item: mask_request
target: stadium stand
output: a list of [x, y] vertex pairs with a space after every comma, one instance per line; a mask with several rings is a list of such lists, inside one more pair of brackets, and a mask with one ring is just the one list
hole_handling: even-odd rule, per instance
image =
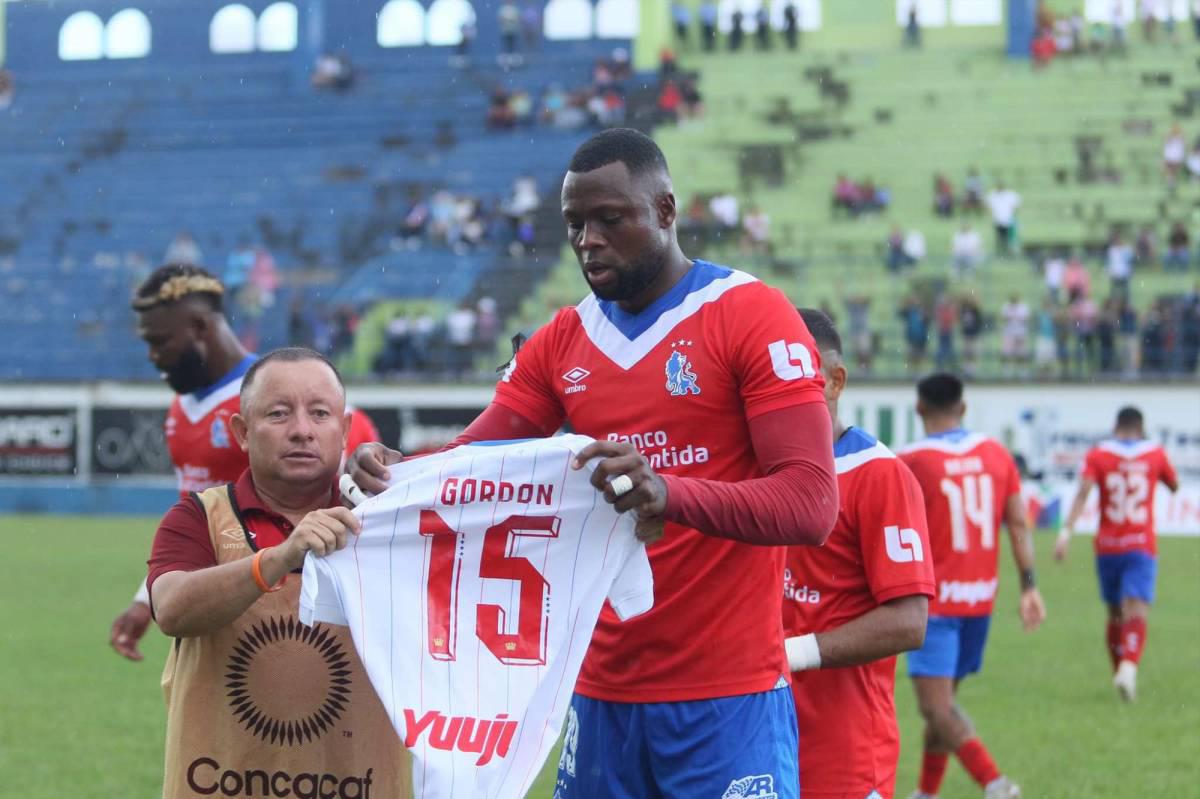
[[[361, 305], [379, 299], [432, 298], [451, 306], [468, 297], [492, 296], [505, 314], [556, 257], [561, 237], [554, 214], [552, 260], [539, 258], [547, 224], [536, 222], [532, 245], [510, 253], [504, 229], [475, 251], [430, 248], [396, 251], [394, 239], [408, 198], [442, 189], [471, 195], [488, 208], [498, 208], [520, 175], [531, 176], [542, 190], [556, 186], [563, 164], [588, 131], [535, 126], [496, 132], [485, 125], [490, 95], [496, 88], [539, 96], [551, 80], [568, 86], [589, 82], [593, 63], [627, 40], [545, 41], [520, 70], [501, 71], [486, 50], [472, 62], [451, 64], [450, 47], [383, 49], [371, 42], [352, 49], [356, 81], [348, 91], [317, 91], [309, 85], [308, 64], [297, 54], [216, 55], [201, 51], [188, 39], [189, 52], [163, 67], [151, 59], [44, 63], [28, 56], [29, 42], [17, 46], [8, 59], [21, 87], [13, 105], [0, 115], [0, 166], [15, 188], [0, 199], [0, 274], [9, 300], [1, 313], [13, 352], [4, 362], [4, 377], [26, 379], [125, 379], [150, 377], [128, 310], [129, 288], [155, 265], [176, 231], [188, 230], [217, 272], [240, 241], [269, 250], [284, 277], [274, 307], [287, 308], [297, 294], [311, 302]], [[9, 23], [49, 31], [70, 10], [13, 8]], [[262, 348], [285, 343], [286, 313], [267, 313], [253, 323]], [[205, 37], [208, 18], [220, 4], [193, 9], [194, 37]], [[482, 3], [478, 11], [481, 29], [492, 4]]]
[[[771, 219], [770, 256], [747, 254], [739, 229], [708, 228], [682, 238], [689, 253], [747, 268], [782, 288], [799, 304], [824, 304], [845, 317], [844, 298], [861, 295], [871, 300], [870, 323], [877, 337], [876, 375], [901, 376], [909, 371], [898, 312], [906, 296], [915, 295], [931, 310], [941, 292], [976, 295], [990, 324], [1011, 295], [1020, 295], [1036, 311], [1044, 294], [1042, 264], [1051, 255], [1075, 252], [1083, 257], [1100, 303], [1109, 292], [1103, 265], [1110, 233], [1120, 231], [1128, 243], [1146, 227], [1163, 243], [1174, 221], [1191, 224], [1200, 210], [1200, 181], [1167, 185], [1161, 166], [1162, 143], [1175, 119], [1193, 120], [1200, 91], [1197, 61], [1170, 47], [1131, 47], [1122, 55], [1062, 57], [1043, 70], [977, 47], [837, 49], [826, 45], [800, 51], [682, 52], [678, 68], [699, 77], [705, 116], [658, 127], [654, 133], [671, 162], [681, 215], [692, 201], [732, 192], [743, 210], [757, 204]], [[1017, 232], [1020, 254], [994, 257], [989, 214], [940, 216], [934, 210], [933, 178], [944, 173], [960, 196], [969, 169], [977, 167], [988, 190], [1002, 183], [1021, 193]], [[891, 203], [880, 214], [837, 214], [830, 201], [840, 174], [888, 187]], [[573, 264], [566, 263], [525, 306], [513, 329], [528, 329], [552, 307], [579, 299]], [[1155, 264], [1139, 264], [1131, 298], [1139, 312], [1161, 297], [1184, 295], [1193, 280]], [[972, 278], [951, 279], [950, 242], [965, 218], [982, 234], [989, 257]], [[915, 267], [892, 276], [885, 267], [886, 241], [892, 227], [922, 233], [928, 252]], [[998, 338], [985, 354], [981, 372], [999, 374]], [[1200, 133], [1191, 123], [1188, 142]]]

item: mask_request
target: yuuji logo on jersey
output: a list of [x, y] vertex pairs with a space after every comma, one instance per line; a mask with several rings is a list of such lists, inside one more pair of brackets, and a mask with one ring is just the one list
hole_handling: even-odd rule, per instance
[[508, 753], [518, 726], [518, 721], [509, 719], [507, 714], [500, 714], [493, 720], [478, 719], [473, 717], [457, 716], [448, 717], [436, 710], [426, 711], [418, 721], [415, 710], [405, 708], [404, 712], [405, 722], [405, 747], [412, 750], [428, 729], [427, 744], [435, 749], [477, 754], [476, 766], [484, 766], [495, 756], [503, 759]]
[[710, 459], [709, 451], [706, 447], [687, 444], [682, 449], [671, 445], [665, 430], [627, 434], [609, 433], [606, 437], [608, 441], [632, 443], [649, 460], [651, 468], [657, 469], [705, 463]]
[[958, 603], [972, 605], [983, 602], [989, 602], [994, 599], [998, 583], [997, 579], [989, 580], [965, 581], [941, 581], [939, 585], [939, 601], [943, 603]]

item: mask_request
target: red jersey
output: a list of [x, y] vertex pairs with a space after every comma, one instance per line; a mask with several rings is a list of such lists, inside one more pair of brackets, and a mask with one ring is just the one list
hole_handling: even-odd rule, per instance
[[213, 385], [194, 393], [176, 396], [171, 404], [166, 418], [164, 432], [169, 454], [176, 472], [181, 497], [220, 484], [236, 481], [249, 464], [248, 456], [236, 443], [228, 421], [240, 408], [239, 396], [243, 377], [258, 356], [248, 355], [232, 370]]
[[[783, 294], [749, 275], [700, 261], [665, 295], [635, 316], [591, 295], [576, 307], [563, 309], [522, 347], [498, 385], [494, 402], [547, 427], [569, 422], [574, 431], [597, 439], [632, 442], [658, 473], [731, 482], [763, 476], [751, 445], [747, 421], [770, 411], [824, 400], [815, 346], [802, 320]], [[772, 689], [787, 672], [782, 640], [780, 588], [786, 551], [783, 547], [753, 546], [668, 523], [664, 538], [647, 548], [655, 580], [654, 609], [623, 624], [606, 604], [575, 688], [578, 693], [595, 699], [626, 702], [672, 702], [754, 693]]]
[[[194, 393], [176, 396], [170, 405], [164, 427], [168, 451], [176, 472], [181, 497], [213, 486], [237, 481], [249, 464], [248, 456], [235, 441], [228, 420], [240, 411], [240, 393], [243, 377], [258, 356], [249, 354], [242, 362], [213, 385]], [[379, 433], [368, 415], [358, 409], [348, 406], [346, 411], [352, 417], [344, 456], [349, 456], [359, 444], [379, 441]]]
[[[934, 596], [934, 572], [921, 490], [912, 474], [890, 450], [862, 430], [851, 427], [834, 444], [839, 493], [839, 516], [824, 547], [788, 547], [783, 612], [785, 634], [790, 637], [833, 630], [893, 599], [913, 595]], [[817, 799], [852, 796], [858, 799], [877, 791], [884, 797], [892, 797], [899, 751], [899, 734], [893, 702], [895, 657], [859, 666], [806, 671], [793, 674], [792, 688], [797, 711], [800, 743], [799, 754], [804, 796]]]
[[1177, 484], [1177, 475], [1161, 446], [1145, 440], [1112, 439], [1097, 444], [1086, 455], [1082, 477], [1097, 484], [1100, 489], [1100, 522], [1094, 544], [1097, 554], [1117, 554], [1134, 551], [1156, 555], [1156, 535], [1154, 521], [1154, 506], [1157, 484], [1161, 482], [1173, 487]]
[[1020, 493], [1020, 479], [1016, 465], [1008, 451], [993, 438], [959, 429], [930, 436], [900, 451], [900, 457], [911, 470], [923, 492], [938, 591], [930, 607], [930, 616], [983, 616], [991, 613], [998, 583], [998, 537], [1009, 498]]

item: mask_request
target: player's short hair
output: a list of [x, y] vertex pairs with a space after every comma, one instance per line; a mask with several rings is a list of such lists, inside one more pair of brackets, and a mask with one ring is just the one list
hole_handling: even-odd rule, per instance
[[963, 399], [964, 387], [962, 380], [953, 374], [942, 372], [932, 374], [920, 380], [917, 385], [918, 398], [926, 407], [935, 412], [944, 411], [949, 411], [955, 408]]
[[810, 308], [797, 308], [799, 313], [813, 338], [820, 352], [834, 351], [841, 357], [843, 350], [842, 342], [833, 320], [826, 313], [818, 309]]
[[1140, 410], [1134, 406], [1126, 406], [1119, 409], [1116, 419], [1116, 427], [1124, 429], [1141, 428], [1144, 423], [1144, 419]]
[[598, 133], [583, 143], [575, 152], [568, 167], [569, 171], [577, 173], [589, 172], [612, 163], [619, 162], [624, 163], [632, 177], [657, 169], [669, 174], [666, 158], [660, 148], [649, 136], [630, 128], [613, 128]]
[[346, 393], [344, 382], [337, 367], [324, 355], [316, 350], [305, 347], [283, 347], [269, 352], [262, 356], [250, 366], [243, 378], [240, 390], [240, 402], [244, 405], [258, 374], [268, 364], [274, 362], [282, 362], [291, 363], [307, 361], [316, 361], [324, 364], [331, 370], [344, 397]]
[[135, 290], [131, 305], [134, 310], [140, 312], [179, 301], [192, 296], [203, 298], [214, 312], [222, 313], [223, 309], [224, 286], [216, 277], [203, 268], [188, 264], [169, 263], [159, 267], [146, 278]]

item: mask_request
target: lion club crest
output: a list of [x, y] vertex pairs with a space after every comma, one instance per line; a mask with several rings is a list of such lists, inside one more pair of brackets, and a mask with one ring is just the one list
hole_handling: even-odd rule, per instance
[[690, 359], [676, 347], [690, 345], [690, 341], [673, 342], [673, 350], [667, 361], [665, 368], [667, 390], [673, 396], [686, 396], [692, 394], [699, 395], [701, 390], [697, 383], [697, 376], [694, 371]]

